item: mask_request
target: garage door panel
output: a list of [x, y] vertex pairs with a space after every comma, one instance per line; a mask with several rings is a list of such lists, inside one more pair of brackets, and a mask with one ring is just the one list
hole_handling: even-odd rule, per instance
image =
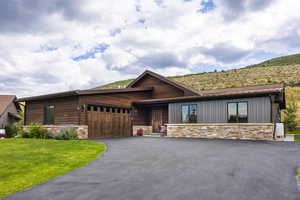
[[103, 138], [120, 137], [131, 136], [132, 134], [132, 119], [131, 114], [129, 109], [111, 108], [102, 107], [98, 108], [92, 106], [90, 107], [89, 107], [87, 111], [87, 115], [89, 131], [89, 138]]

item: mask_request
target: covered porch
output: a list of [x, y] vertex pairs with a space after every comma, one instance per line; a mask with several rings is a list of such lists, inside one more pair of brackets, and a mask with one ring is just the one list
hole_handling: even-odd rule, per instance
[[164, 130], [166, 130], [166, 125], [168, 122], [168, 104], [149, 104], [145, 105], [134, 105], [133, 114], [133, 134], [136, 135], [138, 129], [143, 129], [145, 135], [148, 135], [153, 133], [157, 133], [157, 134]]

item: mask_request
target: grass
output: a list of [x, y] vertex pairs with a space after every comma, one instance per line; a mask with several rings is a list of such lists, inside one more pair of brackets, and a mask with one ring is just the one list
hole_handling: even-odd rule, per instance
[[294, 54], [292, 55], [284, 56], [271, 59], [255, 65], [249, 67], [264, 67], [275, 66], [273, 65], [279, 66], [290, 65], [300, 63], [300, 54]]
[[296, 142], [300, 142], [300, 135], [296, 135], [295, 134], [294, 139]]
[[287, 134], [293, 134], [298, 135], [299, 134], [300, 136], [300, 131], [298, 130], [294, 130], [296, 131], [288, 131]]
[[23, 139], [4, 139], [0, 141], [0, 198], [1, 198], [41, 183], [60, 175], [67, 173], [88, 163], [96, 158], [107, 149], [106, 148], [105, 144], [94, 141], [80, 140], [69, 140], [65, 141], [59, 140], [24, 139]]
[[300, 180], [300, 167], [298, 167], [297, 170], [298, 177]]

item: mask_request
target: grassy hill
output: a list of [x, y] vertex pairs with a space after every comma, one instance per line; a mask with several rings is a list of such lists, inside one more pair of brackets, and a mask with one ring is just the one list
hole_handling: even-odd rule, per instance
[[[233, 87], [255, 85], [267, 84], [274, 83], [285, 83], [289, 86], [286, 91], [287, 91], [287, 95], [293, 94], [298, 101], [299, 108], [298, 112], [299, 126], [300, 124], [300, 54], [291, 55], [272, 59], [258, 64], [249, 66], [242, 68], [219, 72], [209, 72], [205, 73], [191, 74], [181, 76], [177, 76], [167, 77], [174, 80], [185, 84], [197, 90], [202, 90]], [[114, 88], [125, 87], [133, 80], [126, 80], [118, 81], [95, 88], [96, 89], [105, 89]]]

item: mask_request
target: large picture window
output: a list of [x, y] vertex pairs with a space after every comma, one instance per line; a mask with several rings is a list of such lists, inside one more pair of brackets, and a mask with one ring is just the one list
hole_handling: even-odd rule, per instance
[[54, 116], [55, 106], [53, 105], [48, 105], [44, 107], [44, 124], [47, 125], [53, 125], [54, 123]]
[[195, 104], [190, 104], [188, 105], [182, 105], [181, 109], [182, 123], [197, 123], [197, 105]]
[[246, 102], [236, 102], [232, 103], [228, 103], [228, 122], [231, 123], [247, 123], [248, 121], [248, 103]]

